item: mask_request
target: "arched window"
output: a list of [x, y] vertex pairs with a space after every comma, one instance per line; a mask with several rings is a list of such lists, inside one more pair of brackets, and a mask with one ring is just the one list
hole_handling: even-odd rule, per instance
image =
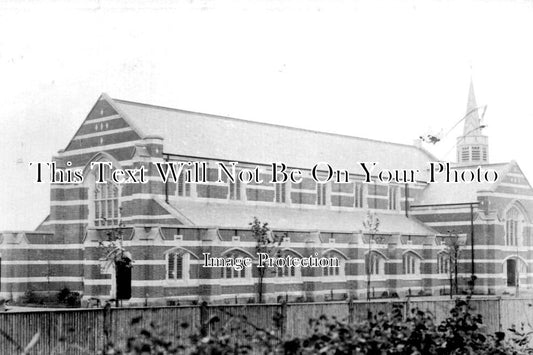
[[276, 270], [276, 276], [279, 277], [295, 277], [296, 275], [296, 268], [293, 266], [288, 266], [286, 267], [278, 267]]
[[437, 255], [437, 272], [440, 274], [448, 274], [450, 271], [450, 256], [447, 252], [442, 252]]
[[180, 250], [178, 251], [168, 253], [166, 257], [167, 261], [167, 280], [172, 280], [176, 281], [181, 280], [189, 280], [189, 272], [190, 258], [190, 254], [184, 251]]
[[97, 164], [95, 168], [94, 204], [94, 226], [115, 226], [119, 224], [120, 214], [119, 198], [120, 194], [119, 186], [112, 181], [111, 176], [111, 169], [107, 166], [104, 167], [103, 175], [102, 175], [104, 183], [98, 182], [100, 177], [100, 172]]
[[385, 273], [385, 261], [384, 257], [380, 254], [376, 252], [370, 252], [372, 253], [366, 255], [366, 259], [365, 261], [367, 273], [370, 272], [371, 275], [384, 275]]
[[507, 211], [505, 219], [505, 244], [507, 245], [514, 246], [521, 245], [522, 241], [522, 226], [524, 218], [521, 212], [516, 207], [512, 207]]
[[[281, 267], [277, 267], [274, 271], [274, 276], [281, 277], [298, 277], [301, 275], [300, 268], [296, 267], [293, 265], [286, 265], [288, 266]], [[283, 250], [275, 257], [281, 258], [285, 258], [289, 256], [293, 257], [300, 257], [300, 256], [293, 252], [288, 250]]]
[[415, 254], [411, 252], [408, 252], [403, 255], [403, 268], [404, 274], [413, 275], [421, 274], [420, 273], [420, 258]]
[[[323, 276], [343, 276], [345, 273], [345, 258], [339, 253], [332, 251], [324, 253], [323, 257], [331, 259], [330, 267], [323, 267]], [[336, 259], [338, 262], [336, 265], [334, 262]]]
[[[237, 267], [230, 266], [228, 267], [221, 268], [221, 278], [226, 279], [234, 279], [251, 277], [251, 267], [243, 267], [239, 271]], [[224, 258], [229, 258], [235, 260], [241, 257], [241, 259], [250, 256], [243, 253], [235, 252], [231, 252], [223, 255]]]

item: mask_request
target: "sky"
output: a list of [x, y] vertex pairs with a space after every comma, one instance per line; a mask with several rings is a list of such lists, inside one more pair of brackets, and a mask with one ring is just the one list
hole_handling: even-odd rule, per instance
[[[489, 138], [491, 162], [516, 160], [529, 178], [533, 182], [533, 159], [529, 157], [533, 115], [533, 20], [533, 1], [351, 1], [329, 0], [293, 1], [77, 1], [0, 1], [0, 164], [0, 230], [33, 230], [49, 213], [49, 185], [35, 183], [35, 171], [28, 162], [46, 161], [66, 146], [102, 92], [116, 98], [258, 121], [409, 144], [421, 135], [448, 131], [465, 115], [469, 83], [473, 78], [478, 105], [488, 105], [484, 121]], [[437, 144], [424, 146], [440, 159], [454, 161], [455, 141], [462, 129], [461, 125]]]

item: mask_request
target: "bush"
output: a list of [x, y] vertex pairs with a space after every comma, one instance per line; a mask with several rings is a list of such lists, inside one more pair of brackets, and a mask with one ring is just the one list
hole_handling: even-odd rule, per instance
[[40, 304], [44, 303], [44, 298], [31, 289], [28, 289], [24, 294], [21, 299], [22, 303], [27, 304]]
[[77, 292], [73, 292], [67, 287], [65, 287], [58, 293], [57, 298], [57, 303], [65, 305], [69, 307], [80, 307], [81, 303], [81, 295]]

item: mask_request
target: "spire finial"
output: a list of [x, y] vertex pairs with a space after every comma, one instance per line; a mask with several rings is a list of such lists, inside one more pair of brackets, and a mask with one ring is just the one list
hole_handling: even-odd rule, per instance
[[463, 135], [472, 135], [476, 129], [480, 127], [479, 109], [477, 105], [474, 88], [473, 80], [471, 76], [466, 112], [466, 115], [464, 127]]

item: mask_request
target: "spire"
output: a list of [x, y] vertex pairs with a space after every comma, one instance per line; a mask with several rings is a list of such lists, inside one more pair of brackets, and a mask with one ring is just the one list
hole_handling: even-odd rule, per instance
[[488, 155], [488, 137], [482, 134], [481, 130], [483, 126], [481, 126], [480, 109], [477, 104], [474, 91], [473, 79], [471, 77], [466, 113], [464, 120], [464, 126], [463, 135], [457, 138], [457, 162], [461, 165], [482, 164], [486, 164], [489, 162]]
[[474, 91], [474, 87], [472, 78], [471, 78], [467, 104], [466, 115], [463, 134], [464, 136], [473, 135], [479, 134], [481, 132], [476, 132], [480, 125], [479, 109], [477, 104]]

